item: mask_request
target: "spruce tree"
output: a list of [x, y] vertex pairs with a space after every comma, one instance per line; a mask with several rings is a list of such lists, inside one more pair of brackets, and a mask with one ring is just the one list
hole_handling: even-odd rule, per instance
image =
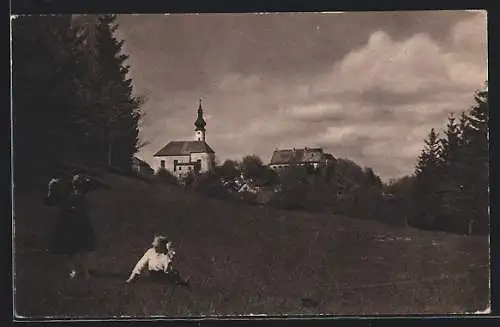
[[488, 92], [487, 87], [476, 92], [475, 97], [475, 103], [466, 115], [467, 119], [467, 123], [464, 132], [465, 141], [464, 148], [464, 161], [465, 165], [464, 174], [465, 185], [469, 201], [469, 233], [480, 233], [484, 234], [488, 232], [489, 218], [488, 210], [489, 202], [489, 139], [488, 135], [489, 119]]
[[415, 174], [414, 203], [415, 203], [415, 215], [411, 220], [411, 225], [428, 229], [435, 229], [439, 225], [440, 211], [440, 201], [439, 182], [442, 165], [442, 148], [439, 141], [439, 136], [433, 127], [426, 140], [424, 148], [418, 159]]
[[424, 148], [419, 157], [417, 162], [416, 173], [417, 176], [434, 175], [438, 171], [441, 166], [442, 160], [442, 148], [440, 144], [438, 131], [437, 133], [433, 127], [424, 142], [425, 144]]
[[424, 149], [419, 157], [415, 173], [415, 181], [413, 191], [413, 201], [415, 205], [415, 215], [412, 224], [416, 226], [437, 229], [442, 229], [453, 232], [465, 234], [480, 233], [485, 235], [488, 231], [489, 179], [488, 124], [488, 93], [487, 88], [476, 92], [475, 97], [476, 104], [466, 112], [461, 113], [458, 124], [453, 115], [449, 117], [444, 136], [437, 142], [438, 136], [433, 129], [429, 135]]
[[468, 130], [470, 138], [470, 142], [469, 145], [474, 149], [474, 153], [479, 162], [480, 162], [486, 167], [488, 166], [489, 156], [489, 128], [489, 117], [488, 94], [487, 88], [477, 91], [474, 97], [476, 102], [469, 111], [467, 116], [468, 118]]
[[130, 68], [125, 63], [129, 56], [122, 53], [123, 40], [119, 41], [114, 34], [118, 26], [116, 22], [116, 15], [103, 15], [99, 17], [96, 29], [96, 37], [95, 48], [97, 69], [94, 78], [98, 80], [94, 85], [100, 89], [94, 89], [95, 94], [99, 95], [95, 104], [93, 115], [93, 128], [96, 132], [98, 152], [100, 156], [100, 161], [105, 162], [110, 165], [130, 167], [132, 156], [137, 152], [139, 145], [139, 123], [141, 116], [140, 108], [143, 103], [143, 98], [134, 96], [133, 93], [132, 80], [127, 77]]
[[463, 121], [457, 123], [453, 114], [450, 114], [444, 135], [441, 141], [443, 151], [442, 156], [442, 168], [441, 177], [438, 182], [439, 189], [441, 196], [440, 213], [441, 211], [440, 224], [441, 229], [446, 229], [452, 231], [461, 233], [466, 230], [467, 221], [466, 208], [468, 199], [464, 191], [464, 150], [463, 145], [464, 143], [463, 134], [460, 128]]
[[78, 95], [78, 79], [83, 70], [78, 51], [80, 41], [71, 27], [71, 16], [21, 16], [12, 20], [13, 93], [14, 147], [14, 159], [16, 178], [27, 177], [40, 173], [49, 165], [55, 161], [71, 159], [75, 152], [76, 143], [79, 136], [76, 128], [75, 115], [76, 109], [81, 103], [81, 99]]

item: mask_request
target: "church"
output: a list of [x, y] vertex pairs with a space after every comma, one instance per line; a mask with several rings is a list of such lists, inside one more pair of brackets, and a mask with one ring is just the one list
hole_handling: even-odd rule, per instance
[[206, 143], [206, 123], [203, 117], [203, 111], [200, 98], [197, 118], [194, 123], [195, 127], [194, 132], [194, 140], [176, 141], [171, 141], [153, 155], [155, 172], [161, 169], [165, 169], [178, 178], [182, 177], [191, 172], [200, 173], [211, 171], [215, 168], [215, 151]]

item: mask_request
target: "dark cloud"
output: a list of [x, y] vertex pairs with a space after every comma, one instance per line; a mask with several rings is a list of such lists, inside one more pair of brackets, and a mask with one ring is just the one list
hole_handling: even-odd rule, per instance
[[314, 74], [324, 68], [325, 63], [339, 60], [353, 49], [363, 45], [375, 29], [382, 29], [397, 41], [418, 33], [427, 33], [436, 39], [445, 41], [450, 27], [458, 21], [474, 15], [468, 12], [427, 12], [398, 12], [326, 14], [254, 14], [150, 15], [120, 15], [121, 32], [127, 43], [127, 50], [134, 55], [132, 59], [136, 68], [145, 66], [149, 68], [148, 80], [159, 82], [167, 89], [184, 89], [195, 88], [199, 86], [208, 87], [214, 75], [230, 72], [245, 74], [262, 73], [284, 76], [300, 74]]

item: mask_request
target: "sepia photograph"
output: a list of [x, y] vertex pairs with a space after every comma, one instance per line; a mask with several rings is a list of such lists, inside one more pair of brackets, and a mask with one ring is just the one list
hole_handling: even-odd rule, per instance
[[11, 15], [11, 31], [12, 234], [13, 317], [17, 320], [150, 318], [351, 316], [478, 315], [491, 313], [488, 64], [487, 12], [483, 10], [344, 12]]

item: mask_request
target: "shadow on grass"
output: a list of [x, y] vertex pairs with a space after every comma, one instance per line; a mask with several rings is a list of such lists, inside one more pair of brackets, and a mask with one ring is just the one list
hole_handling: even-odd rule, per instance
[[128, 277], [129, 276], [129, 272], [125, 272], [121, 271], [120, 272], [114, 271], [96, 270], [94, 269], [89, 271], [92, 278], [105, 279], [116, 279], [125, 281]]

